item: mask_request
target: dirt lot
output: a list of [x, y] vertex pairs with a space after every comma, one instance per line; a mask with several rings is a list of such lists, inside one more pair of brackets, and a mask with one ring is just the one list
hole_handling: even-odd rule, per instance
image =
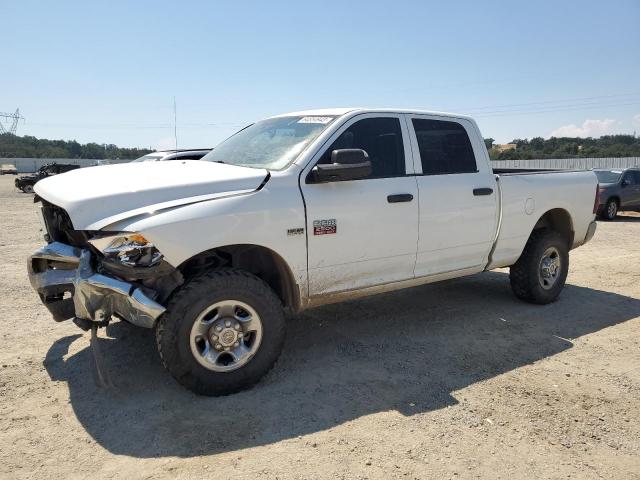
[[107, 368], [117, 387], [112, 391], [97, 386], [88, 336], [69, 322], [55, 324], [28, 285], [25, 267], [26, 257], [43, 242], [31, 197], [12, 190], [13, 177], [0, 177], [0, 334], [0, 477], [5, 478], [380, 478], [617, 478], [640, 478], [640, 216], [625, 215], [615, 222], [600, 224], [593, 242], [571, 254], [572, 264], [567, 287], [557, 304], [541, 307], [520, 303], [511, 294], [505, 270], [314, 310], [291, 319], [286, 349], [274, 371], [253, 390], [223, 398], [200, 398], [180, 388], [162, 368], [155, 349], [153, 333], [119, 323], [111, 324], [100, 340]]

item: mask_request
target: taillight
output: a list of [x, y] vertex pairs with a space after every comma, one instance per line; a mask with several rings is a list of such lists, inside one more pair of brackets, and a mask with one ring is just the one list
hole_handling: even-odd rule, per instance
[[593, 214], [595, 214], [597, 213], [600, 202], [600, 187], [598, 183], [596, 186], [596, 190], [593, 209]]

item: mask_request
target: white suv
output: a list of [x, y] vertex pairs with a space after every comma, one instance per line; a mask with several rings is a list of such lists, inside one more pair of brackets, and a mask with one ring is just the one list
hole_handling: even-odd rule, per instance
[[137, 162], [163, 161], [174, 160], [199, 160], [207, 154], [212, 149], [195, 149], [193, 150], [166, 150], [153, 152], [134, 160], [130, 163]]

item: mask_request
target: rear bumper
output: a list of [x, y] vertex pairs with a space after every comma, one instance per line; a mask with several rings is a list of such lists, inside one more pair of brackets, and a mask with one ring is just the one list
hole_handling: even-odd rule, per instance
[[584, 244], [590, 241], [593, 237], [595, 233], [597, 227], [597, 223], [594, 219], [590, 224], [586, 233], [583, 244]]
[[75, 318], [101, 323], [108, 321], [113, 314], [135, 325], [148, 328], [154, 327], [157, 319], [166, 309], [144, 293], [140, 287], [113, 277], [94, 272], [92, 268], [92, 256], [89, 250], [78, 248], [58, 242], [54, 242], [36, 251], [28, 260], [28, 271], [31, 284], [56, 321], [60, 321]]

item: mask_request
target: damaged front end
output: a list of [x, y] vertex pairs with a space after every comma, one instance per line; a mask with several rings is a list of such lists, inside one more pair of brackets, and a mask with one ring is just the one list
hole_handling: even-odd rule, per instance
[[52, 207], [45, 204], [43, 211], [49, 244], [36, 251], [28, 260], [28, 271], [31, 284], [56, 321], [71, 319], [82, 328], [89, 329], [92, 325], [105, 326], [114, 316], [140, 327], [153, 328], [158, 318], [165, 310], [164, 303], [172, 291], [184, 281], [180, 272], [163, 260], [160, 254], [150, 250], [142, 241], [144, 237], [138, 234], [124, 233], [101, 233], [91, 236], [84, 232], [70, 231], [63, 212], [56, 211], [58, 217], [44, 210]]

